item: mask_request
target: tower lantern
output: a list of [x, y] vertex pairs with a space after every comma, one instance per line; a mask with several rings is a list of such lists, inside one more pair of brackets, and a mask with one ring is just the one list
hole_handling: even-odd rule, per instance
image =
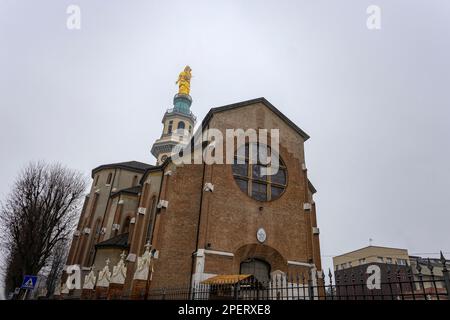
[[192, 98], [190, 95], [190, 83], [192, 76], [191, 71], [193, 70], [187, 65], [179, 75], [177, 82], [179, 88], [178, 93], [174, 96], [173, 103], [173, 107], [167, 110], [164, 115], [162, 120], [163, 126], [163, 131], [161, 137], [155, 141], [150, 152], [157, 158], [157, 165], [162, 164], [168, 156], [170, 156], [174, 147], [180, 143], [189, 141], [193, 131], [196, 119], [196, 118], [190, 110], [192, 102]]

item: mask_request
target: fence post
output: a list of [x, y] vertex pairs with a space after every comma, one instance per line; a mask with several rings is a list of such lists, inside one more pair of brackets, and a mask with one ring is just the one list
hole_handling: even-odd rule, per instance
[[446, 266], [446, 260], [444, 256], [443, 255], [442, 251], [440, 251], [440, 260], [443, 266], [442, 272], [447, 293], [447, 299], [450, 300], [450, 277], [449, 272]]
[[309, 272], [308, 283], [308, 291], [310, 300], [314, 300], [314, 290], [312, 276], [313, 278], [313, 271], [311, 268]]
[[239, 282], [235, 285], [234, 290], [234, 299], [237, 300], [239, 299], [239, 294], [240, 286]]

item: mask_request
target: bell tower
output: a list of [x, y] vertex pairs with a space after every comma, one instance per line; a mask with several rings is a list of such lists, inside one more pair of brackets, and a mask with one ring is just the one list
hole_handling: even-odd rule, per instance
[[173, 148], [180, 143], [187, 143], [192, 135], [196, 119], [196, 118], [190, 110], [192, 99], [189, 94], [190, 92], [191, 68], [187, 65], [180, 74], [176, 83], [179, 87], [178, 93], [174, 96], [173, 103], [173, 107], [167, 110], [164, 115], [162, 120], [163, 126], [163, 131], [161, 137], [155, 141], [150, 152], [157, 158], [157, 165], [162, 164], [172, 153]]

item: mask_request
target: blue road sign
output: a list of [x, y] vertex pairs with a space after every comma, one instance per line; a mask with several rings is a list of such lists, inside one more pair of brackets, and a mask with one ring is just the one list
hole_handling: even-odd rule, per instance
[[37, 276], [33, 276], [28, 275], [24, 276], [23, 284], [22, 282], [21, 288], [26, 289], [34, 289], [35, 286], [37, 282]]

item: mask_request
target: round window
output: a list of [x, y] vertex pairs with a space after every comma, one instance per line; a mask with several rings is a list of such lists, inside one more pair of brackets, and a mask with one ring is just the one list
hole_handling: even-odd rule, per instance
[[[234, 164], [232, 166], [233, 175], [240, 189], [248, 195], [258, 201], [269, 201], [277, 199], [281, 196], [286, 188], [287, 182], [287, 170], [281, 158], [279, 156], [279, 168], [277, 172], [273, 174], [269, 174], [270, 167], [261, 163], [259, 156], [261, 154], [265, 154], [262, 150], [260, 151], [261, 145], [252, 145], [246, 144], [236, 152]], [[267, 150], [267, 154], [271, 153], [270, 148], [266, 146], [262, 146]]]

